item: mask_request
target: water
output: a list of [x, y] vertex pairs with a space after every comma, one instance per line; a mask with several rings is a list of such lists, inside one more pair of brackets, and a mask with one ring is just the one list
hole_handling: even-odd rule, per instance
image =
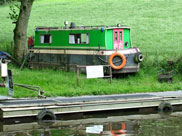
[[111, 114], [106, 116], [101, 114], [99, 117], [97, 115], [93, 116], [85, 116], [79, 119], [59, 120], [54, 121], [50, 122], [37, 122], [25, 123], [16, 121], [15, 124], [11, 124], [5, 123], [0, 125], [0, 136], [96, 136], [100, 135], [107, 136], [182, 136], [182, 112], [174, 112], [170, 114], [159, 114], [139, 114], [116, 116]]

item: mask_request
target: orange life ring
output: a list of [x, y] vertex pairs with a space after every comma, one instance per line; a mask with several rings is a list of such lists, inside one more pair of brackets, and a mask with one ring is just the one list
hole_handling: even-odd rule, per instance
[[[111, 122], [110, 125], [110, 131], [112, 134], [112, 136], [122, 136], [124, 133], [125, 135], [126, 130], [126, 126], [125, 122], [122, 122], [121, 125], [121, 129], [119, 130], [113, 130]], [[120, 133], [121, 135], [119, 135]]]
[[[120, 53], [116, 52], [112, 54], [111, 55], [109, 58], [109, 63], [112, 68], [116, 70], [119, 70], [123, 68], [126, 64], [126, 59], [124, 55]], [[115, 56], [119, 56], [122, 60], [122, 61], [121, 65], [117, 66], [113, 64], [113, 59]]]

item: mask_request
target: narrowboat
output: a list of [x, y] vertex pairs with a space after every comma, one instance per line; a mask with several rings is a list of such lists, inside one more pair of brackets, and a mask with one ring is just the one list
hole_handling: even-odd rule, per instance
[[69, 26], [67, 21], [65, 21], [64, 26], [59, 28], [57, 27], [37, 27], [35, 31], [35, 37], [29, 37], [28, 42], [29, 52], [31, 52], [31, 59], [30, 64], [32, 68], [36, 68], [53, 67], [58, 68], [65, 69], [69, 71], [75, 70], [75, 66], [78, 65], [90, 66], [91, 65], [110, 65], [112, 69], [112, 74], [127, 73], [134, 73], [139, 72], [140, 64], [143, 60], [143, 56], [139, 49], [132, 46], [131, 35], [131, 31], [130, 27], [118, 24], [114, 26], [77, 26], [72, 21]]

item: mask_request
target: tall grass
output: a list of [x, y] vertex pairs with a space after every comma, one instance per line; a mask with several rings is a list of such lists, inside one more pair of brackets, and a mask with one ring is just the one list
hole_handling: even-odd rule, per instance
[[[128, 93], [145, 92], [167, 91], [174, 90], [182, 90], [182, 75], [175, 75], [173, 83], [159, 83], [157, 79], [157, 69], [144, 70], [141, 68], [140, 72], [135, 75], [131, 75], [118, 77], [113, 79], [111, 84], [109, 78], [101, 79], [86, 79], [84, 78], [79, 80], [79, 84], [77, 87], [76, 77], [76, 73], [72, 72], [67, 72], [56, 70], [45, 69], [40, 71], [41, 70], [34, 70], [24, 69], [21, 71], [17, 68], [10, 66], [13, 71], [13, 79], [14, 83], [18, 83], [22, 84], [40, 86], [42, 90], [44, 90], [46, 96], [70, 96], [93, 95], [116, 94]], [[15, 93], [14, 97], [37, 97], [37, 92], [32, 91], [15, 86], [14, 89]], [[1, 89], [0, 94], [3, 95], [8, 95], [8, 89]], [[85, 77], [85, 75], [80, 75], [81, 77]]]
[[[155, 70], [145, 70], [147, 71], [142, 70], [138, 73], [135, 75], [131, 75], [114, 78], [111, 84], [110, 81], [108, 78], [102, 79], [86, 79], [84, 78], [79, 80], [79, 85], [77, 85], [76, 78], [76, 73], [72, 72], [62, 72], [64, 71], [46, 69], [39, 71], [41, 70], [33, 70], [25, 69], [22, 71], [14, 67], [10, 68], [13, 69], [13, 77], [14, 83], [19, 83], [23, 84], [30, 85], [40, 86], [43, 91], [44, 89], [46, 97], [47, 96], [70, 96], [93, 95], [116, 94], [128, 93], [145, 92], [149, 92], [177, 90], [181, 90], [182, 88], [182, 77], [178, 75], [175, 76], [174, 81], [173, 83], [159, 83], [157, 79], [157, 71]], [[15, 86], [14, 91], [15, 89], [15, 93], [14, 97], [33, 97], [37, 96], [37, 92], [25, 89]], [[8, 94], [8, 90], [6, 89], [1, 90], [0, 94], [6, 95]], [[81, 78], [86, 76], [81, 74]]]
[[[161, 84], [157, 82], [157, 72], [164, 63], [168, 60], [172, 60], [176, 61], [181, 55], [182, 50], [181, 46], [182, 42], [181, 33], [182, 35], [182, 17], [181, 19], [182, 9], [181, 7], [182, 1], [180, 0], [108, 0], [38, 0], [34, 2], [28, 28], [28, 36], [34, 35], [34, 33], [36, 26], [63, 26], [63, 22], [67, 20], [70, 22], [76, 22], [77, 25], [115, 25], [119, 23], [130, 26], [132, 29], [132, 38], [133, 46], [140, 48], [144, 55], [144, 61], [141, 65], [141, 70], [136, 76], [130, 76], [126, 78], [114, 79], [112, 84], [108, 84], [107, 80], [98, 79], [86, 80], [81, 80], [79, 88], [75, 84], [76, 80], [75, 73], [67, 73], [59, 71], [47, 70], [40, 71], [34, 70], [33, 71], [27, 70], [23, 70], [22, 72], [15, 68], [13, 68], [15, 82], [30, 84], [39, 85], [46, 90], [48, 96], [61, 95], [69, 96], [72, 95], [106, 94], [136, 92], [175, 90], [181, 89], [181, 75], [175, 75], [174, 83], [170, 84], [165, 83]], [[14, 24], [12, 24], [10, 19], [7, 18], [9, 10], [8, 4], [0, 7], [0, 50], [11, 52], [11, 43], [13, 35]], [[26, 95], [20, 91], [18, 91], [14, 94], [18, 97]], [[180, 71], [182, 65], [180, 65], [176, 68]], [[19, 90], [20, 89], [16, 88], [14, 89]], [[32, 96], [35, 96], [33, 92]]]

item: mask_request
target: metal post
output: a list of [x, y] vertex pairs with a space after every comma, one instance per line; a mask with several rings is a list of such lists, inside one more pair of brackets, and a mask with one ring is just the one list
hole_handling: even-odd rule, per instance
[[111, 66], [109, 66], [110, 68], [110, 83], [112, 83], [112, 70]]
[[63, 61], [64, 69], [65, 72], [67, 70], [66, 66], [67, 68], [66, 59], [66, 50], [64, 50], [64, 55], [63, 59], [64, 63]]
[[14, 83], [14, 85], [25, 88], [31, 90], [38, 92], [38, 98], [47, 98], [43, 95], [44, 93], [44, 91], [40, 89], [40, 86], [36, 86], [30, 85], [20, 84]]
[[13, 51], [14, 47], [13, 41], [11, 41], [11, 51]]
[[30, 53], [28, 53], [25, 57], [22, 64], [21, 65], [20, 70], [22, 70], [24, 66], [24, 65], [29, 57], [30, 57]]
[[12, 71], [10, 70], [8, 70], [8, 94], [11, 96], [15, 95], [14, 94], [14, 89], [12, 88], [14, 88], [13, 84], [13, 80]]
[[77, 64], [76, 68], [77, 74], [77, 86], [79, 86], [79, 66]]

